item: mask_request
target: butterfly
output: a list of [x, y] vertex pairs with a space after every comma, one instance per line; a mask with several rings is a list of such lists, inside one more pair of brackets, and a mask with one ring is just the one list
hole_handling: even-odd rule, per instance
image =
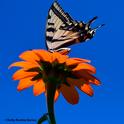
[[52, 52], [57, 51], [67, 50], [68, 52], [72, 49], [68, 48], [68, 46], [78, 43], [87, 41], [88, 40], [93, 38], [97, 29], [103, 26], [104, 24], [101, 25], [93, 29], [92, 30], [90, 26], [98, 17], [96, 16], [92, 19], [85, 23], [81, 21], [80, 22], [72, 19], [72, 18], [68, 13], [64, 12], [64, 11], [60, 5], [57, 1], [55, 1], [50, 8], [48, 13], [48, 17], [46, 27], [46, 46], [48, 50]]

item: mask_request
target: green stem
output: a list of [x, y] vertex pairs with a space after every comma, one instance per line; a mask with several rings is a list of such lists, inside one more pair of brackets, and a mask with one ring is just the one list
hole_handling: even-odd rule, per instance
[[46, 84], [47, 92], [47, 106], [49, 117], [50, 124], [56, 124], [54, 112], [54, 98], [56, 89], [56, 85], [53, 85], [53, 82], [49, 82]]

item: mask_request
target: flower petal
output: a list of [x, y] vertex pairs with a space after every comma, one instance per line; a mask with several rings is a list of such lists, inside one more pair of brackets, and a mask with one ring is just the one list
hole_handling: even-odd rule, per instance
[[92, 65], [86, 63], [82, 63], [80, 64], [75, 68], [71, 71], [75, 71], [86, 70], [93, 73], [94, 75], [96, 72], [95, 66], [94, 68]]
[[68, 60], [67, 58], [66, 64], [67, 66], [76, 65], [80, 63], [87, 63], [88, 62], [89, 64], [90, 60], [83, 59], [75, 58], [69, 58]]
[[37, 96], [43, 93], [44, 91], [45, 93], [45, 85], [43, 80], [42, 79], [40, 80], [36, 83], [34, 84], [33, 91], [34, 95]]
[[65, 49], [58, 52], [63, 55], [67, 55], [70, 51], [71, 50]]
[[80, 82], [87, 83], [86, 80], [82, 79], [79, 79], [67, 78], [67, 82], [71, 85], [75, 85], [78, 86], [78, 84], [82, 83]]
[[33, 50], [40, 59], [40, 60], [50, 62], [51, 64], [51, 53], [45, 50]]
[[35, 63], [41, 59], [31, 50], [32, 51], [27, 51], [22, 53], [19, 57], [23, 60]]
[[63, 83], [60, 89], [64, 97], [69, 103], [73, 104], [77, 104], [79, 100], [79, 95], [77, 91], [76, 90], [73, 85], [69, 86], [68, 86], [64, 84]]
[[26, 69], [31, 68], [38, 67], [40, 65], [37, 64], [25, 61], [19, 61], [21, 62], [16, 62], [10, 65], [9, 68], [16, 66], [18, 67], [22, 67]]
[[84, 84], [80, 84], [80, 86], [78, 86], [79, 89], [85, 93], [90, 96], [93, 96], [94, 92], [91, 86], [87, 83], [87, 85], [85, 82]]
[[71, 84], [75, 85], [76, 86], [82, 91], [88, 95], [91, 96], [93, 95], [93, 90], [89, 83], [88, 83], [83, 79], [75, 79], [67, 78], [68, 83]]
[[68, 57], [69, 56], [63, 55], [62, 55], [58, 52], [53, 52], [52, 55], [52, 62], [56, 61], [61, 64], [62, 63], [64, 63]]
[[97, 79], [97, 78], [86, 71], [80, 70], [82, 71], [78, 71], [73, 73], [76, 77], [81, 78], [82, 78], [88, 82], [96, 85], [100, 85], [101, 83], [99, 79]]
[[57, 100], [60, 94], [60, 90], [57, 89], [55, 93], [54, 100], [54, 101], [58, 101]]
[[86, 59], [78, 58], [73, 58], [74, 60], [81, 61], [85, 63], [90, 63], [91, 61]]
[[36, 83], [36, 81], [31, 81], [31, 77], [29, 78], [21, 79], [17, 87], [18, 91], [20, 91], [30, 87]]
[[19, 80], [25, 78], [30, 77], [34, 78], [33, 77], [39, 73], [35, 72], [27, 72], [22, 69], [19, 70], [14, 73], [12, 78], [14, 79], [12, 80]]

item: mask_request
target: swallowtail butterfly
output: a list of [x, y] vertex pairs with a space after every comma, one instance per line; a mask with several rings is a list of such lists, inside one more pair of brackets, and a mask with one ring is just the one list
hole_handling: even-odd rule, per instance
[[93, 29], [92, 30], [90, 26], [97, 18], [97, 16], [92, 19], [87, 23], [81, 22], [83, 21], [79, 22], [77, 21], [72, 19], [70, 15], [63, 10], [57, 1], [55, 1], [52, 5], [50, 9], [49, 9], [47, 22], [46, 29], [46, 45], [48, 50], [52, 52], [53, 51], [59, 51], [66, 50], [70, 51], [70, 48], [66, 48], [69, 46], [73, 44], [80, 43], [80, 42], [84, 42], [92, 38], [93, 38], [94, 35], [97, 29], [103, 26], [104, 24], [97, 27]]

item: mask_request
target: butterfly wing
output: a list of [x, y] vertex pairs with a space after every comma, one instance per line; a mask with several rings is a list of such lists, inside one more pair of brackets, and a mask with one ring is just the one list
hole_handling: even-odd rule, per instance
[[53, 50], [59, 48], [57, 47], [62, 47], [60, 46], [69, 39], [67, 38], [69, 37], [65, 38], [66, 35], [71, 33], [71, 31], [63, 30], [62, 28], [66, 27], [67, 29], [67, 27], [70, 28], [74, 27], [74, 22], [73, 20], [68, 13], [65, 13], [63, 9], [60, 6], [56, 0], [52, 5], [50, 9], [48, 14], [48, 18], [46, 28], [46, 45], [49, 50]]
[[67, 47], [75, 43], [75, 39], [79, 38], [80, 32], [78, 31], [74, 31], [75, 26], [78, 24], [77, 22], [73, 20], [69, 14], [64, 12], [64, 11], [60, 6], [56, 0], [52, 5], [50, 9], [48, 14], [48, 18], [46, 28], [46, 45], [49, 51], [50, 50], [57, 50], [63, 47]]

